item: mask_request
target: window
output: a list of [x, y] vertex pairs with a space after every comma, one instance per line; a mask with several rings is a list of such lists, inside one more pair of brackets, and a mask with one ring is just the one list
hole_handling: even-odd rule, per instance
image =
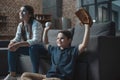
[[87, 9], [92, 17], [93, 21], [99, 23], [109, 21], [114, 21], [116, 25], [116, 31], [120, 31], [120, 21], [119, 23], [120, 19], [120, 9], [119, 11], [120, 7], [120, 0], [77, 0], [77, 9], [81, 7], [81, 6]]
[[111, 18], [111, 13], [110, 15], [111, 11], [111, 0], [77, 0], [81, 2], [77, 2], [82, 4], [79, 6], [85, 7], [89, 12], [92, 16], [93, 20], [96, 22], [104, 22], [109, 20], [109, 21], [113, 20]]

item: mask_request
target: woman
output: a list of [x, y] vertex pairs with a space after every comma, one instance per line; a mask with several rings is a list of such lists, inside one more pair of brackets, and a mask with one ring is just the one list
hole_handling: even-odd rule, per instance
[[38, 72], [39, 64], [39, 56], [40, 52], [43, 53], [44, 48], [42, 46], [41, 39], [43, 30], [42, 25], [43, 24], [39, 23], [36, 19], [35, 21], [34, 15], [34, 11], [32, 7], [28, 5], [27, 5], [20, 7], [19, 17], [21, 21], [18, 26], [15, 38], [12, 40], [10, 42], [8, 46], [8, 58], [9, 72], [10, 72], [4, 80], [17, 80], [15, 76], [16, 76], [16, 70], [17, 60], [17, 56], [21, 55], [19, 54], [30, 55], [30, 57], [33, 67], [33, 72], [37, 73]]

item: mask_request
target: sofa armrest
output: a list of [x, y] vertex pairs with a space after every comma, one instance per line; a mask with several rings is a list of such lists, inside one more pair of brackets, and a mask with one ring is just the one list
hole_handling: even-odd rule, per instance
[[8, 45], [10, 41], [8, 40], [0, 40], [0, 48], [7, 47], [8, 47]]
[[119, 55], [120, 51], [120, 37], [116, 37], [104, 36], [100, 36], [96, 37], [91, 37], [90, 40], [87, 50], [88, 53], [89, 51], [88, 56], [89, 72], [88, 76], [90, 77], [90, 80], [113, 80], [117, 79], [115, 80], [120, 80], [120, 68], [119, 70], [120, 64], [119, 65], [120, 61], [120, 57], [119, 59], [120, 53]]
[[[0, 40], [0, 65], [1, 63], [0, 68], [0, 76], [2, 76], [8, 74], [8, 67], [7, 54], [8, 50], [7, 52], [7, 47], [9, 43], [9, 41], [4, 40]], [[3, 61], [4, 61], [4, 62], [3, 63]]]
[[99, 57], [99, 63], [100, 75], [100, 79], [103, 80], [120, 80], [120, 37], [100, 37], [99, 42], [99, 55], [98, 53]]

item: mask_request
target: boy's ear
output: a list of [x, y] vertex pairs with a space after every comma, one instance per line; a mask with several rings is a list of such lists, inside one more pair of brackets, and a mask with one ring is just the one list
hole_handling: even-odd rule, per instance
[[72, 42], [72, 39], [69, 39], [70, 42]]
[[75, 28], [74, 27], [70, 29], [67, 30], [71, 32], [71, 38], [73, 39]]

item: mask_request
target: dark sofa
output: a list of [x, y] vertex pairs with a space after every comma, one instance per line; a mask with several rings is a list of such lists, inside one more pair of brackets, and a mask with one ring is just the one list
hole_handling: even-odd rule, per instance
[[[83, 54], [80, 55], [76, 63], [77, 63], [76, 66], [74, 76], [74, 80], [120, 80], [120, 63], [119, 65], [120, 61], [119, 56], [120, 51], [119, 46], [120, 48], [120, 39], [119, 35], [117, 38], [115, 35], [115, 23], [113, 22], [104, 22], [106, 23], [93, 24], [93, 25], [91, 28], [90, 40], [86, 50]], [[19, 57], [19, 61], [20, 59], [17, 69], [19, 74], [20, 73], [27, 71], [31, 72], [32, 71], [32, 67], [29, 56], [22, 55]], [[72, 45], [77, 46], [82, 40], [84, 32], [84, 27], [80, 27], [80, 26], [78, 23], [74, 28], [74, 32]], [[41, 55], [40, 64], [40, 73], [41, 73], [45, 74], [48, 69], [49, 69], [50, 65], [50, 58], [45, 56]], [[50, 30], [48, 36], [50, 44], [55, 45], [55, 41], [57, 33], [60, 30]], [[1, 68], [0, 71], [2, 71]], [[1, 52], [0, 54], [1, 56]]]

